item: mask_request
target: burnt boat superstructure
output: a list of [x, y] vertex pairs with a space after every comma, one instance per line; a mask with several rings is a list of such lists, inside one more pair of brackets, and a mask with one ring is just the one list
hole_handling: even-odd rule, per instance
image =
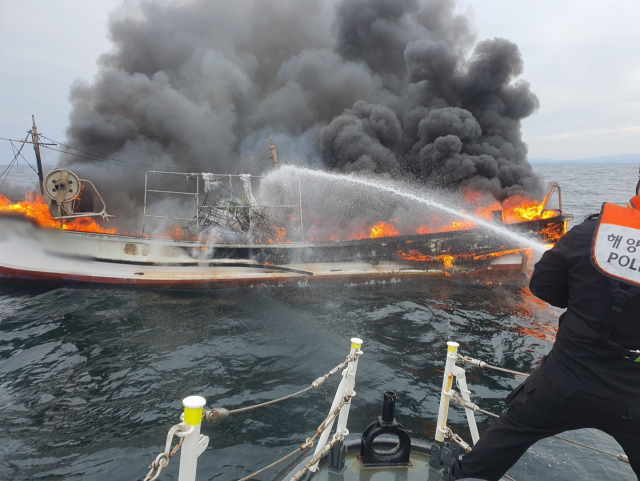
[[[183, 285], [240, 286], [307, 281], [332, 281], [391, 280], [406, 276], [469, 274], [479, 275], [494, 272], [522, 274], [528, 254], [521, 244], [498, 238], [489, 228], [481, 227], [424, 234], [396, 235], [345, 240], [315, 241], [305, 226], [313, 225], [313, 219], [305, 219], [300, 179], [294, 180], [287, 198], [292, 202], [281, 205], [266, 205], [256, 200], [252, 184], [263, 177], [240, 174], [187, 173], [148, 171], [145, 177], [142, 231], [134, 235], [81, 232], [62, 229], [41, 228], [33, 219], [0, 214], [0, 279], [33, 281], [84, 282], [119, 284]], [[100, 216], [108, 220], [105, 203], [93, 184], [64, 169], [55, 169], [44, 178], [45, 198], [55, 221]], [[531, 221], [507, 224], [511, 231], [552, 244], [565, 233], [571, 215], [563, 213], [560, 187], [554, 183], [541, 206], [538, 216]], [[186, 213], [153, 212], [155, 195], [188, 199], [179, 206], [188, 206]], [[175, 240], [152, 236], [154, 222], [177, 222], [184, 224], [177, 230], [191, 240]], [[82, 184], [91, 185], [97, 210], [83, 209], [78, 192]], [[558, 191], [558, 210], [547, 209], [551, 196]], [[276, 169], [280, 165], [272, 142], [270, 157]], [[494, 211], [493, 222], [502, 225], [502, 211]], [[181, 190], [175, 178], [187, 180], [186, 187]], [[82, 194], [85, 204], [89, 194]]]
[[[389, 279], [412, 276], [477, 273], [495, 271], [509, 271], [515, 274], [522, 272], [527, 257], [520, 245], [502, 243], [484, 229], [369, 239], [324, 242], [248, 244], [215, 244], [192, 241], [179, 241], [132, 236], [89, 233], [40, 228], [33, 222], [20, 217], [2, 216], [0, 220], [0, 276], [9, 279], [92, 282], [117, 284], [122, 283], [168, 285], [189, 285], [206, 283], [220, 287], [295, 282], [301, 279], [325, 280]], [[562, 215], [552, 218], [518, 225], [519, 230], [526, 233], [539, 233], [551, 226], [564, 225], [569, 216]]]

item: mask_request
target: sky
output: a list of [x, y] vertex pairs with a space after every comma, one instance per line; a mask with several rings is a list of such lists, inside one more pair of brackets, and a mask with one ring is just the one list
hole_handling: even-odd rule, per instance
[[[640, 56], [637, 52], [640, 42], [640, 30], [636, 27], [640, 14], [640, 2], [633, 0], [584, 1], [568, 0], [458, 0], [459, 9], [472, 16], [479, 40], [496, 37], [508, 38], [518, 45], [524, 59], [525, 70], [522, 78], [530, 82], [540, 101], [540, 110], [524, 121], [522, 127], [530, 158], [543, 157], [564, 160], [622, 154], [640, 154]], [[107, 28], [109, 14], [122, 4], [122, 0], [0, 0], [0, 137], [23, 138], [31, 126], [31, 114], [35, 115], [39, 131], [51, 138], [64, 141], [70, 106], [68, 100], [69, 87], [77, 79], [91, 80], [96, 73], [98, 56], [110, 50]], [[0, 164], [6, 164], [12, 158], [10, 144], [2, 142], [0, 146]], [[48, 163], [55, 163], [55, 152], [45, 151], [42, 159]]]

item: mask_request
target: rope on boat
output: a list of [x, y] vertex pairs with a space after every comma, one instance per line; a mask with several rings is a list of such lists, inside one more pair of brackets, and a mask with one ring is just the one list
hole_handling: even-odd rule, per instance
[[[460, 447], [463, 451], [467, 453], [472, 451], [472, 447], [467, 443], [458, 435], [453, 432], [449, 427], [445, 427], [445, 436], [450, 439]], [[505, 473], [503, 477], [510, 481], [514, 481], [516, 480]]]
[[315, 389], [322, 385], [328, 378], [334, 375], [347, 366], [348, 362], [356, 361], [362, 353], [362, 351], [356, 351], [354, 354], [350, 355], [340, 364], [335, 367], [326, 374], [316, 379], [307, 388], [280, 398], [249, 406], [232, 410], [228, 410], [224, 408], [218, 408], [212, 409], [203, 413], [203, 421], [216, 422], [226, 418], [231, 414], [235, 414], [248, 411], [280, 402], [300, 395], [312, 389]]
[[[307, 388], [277, 399], [233, 410], [229, 410], [222, 408], [213, 409], [202, 413], [202, 421], [219, 421], [226, 418], [230, 415], [255, 409], [280, 402], [302, 394], [323, 385], [326, 380], [340, 371], [350, 363], [357, 360], [362, 353], [358, 348], [353, 354], [348, 355], [344, 361], [322, 376], [313, 381]], [[149, 471], [143, 481], [156, 481], [160, 475], [168, 466], [171, 459], [181, 448], [184, 438], [193, 432], [193, 426], [189, 427], [184, 423], [172, 426], [168, 433], [164, 451], [158, 455], [154, 461], [149, 465]], [[271, 464], [238, 481], [246, 481], [283, 462], [298, 453], [314, 446], [314, 441], [326, 430], [330, 428], [344, 406], [355, 396], [355, 392], [351, 391], [346, 393], [338, 405], [323, 421], [318, 427], [313, 437], [309, 438], [295, 450]], [[347, 433], [336, 433], [333, 438], [320, 453], [312, 458], [312, 462], [303, 468], [299, 473], [306, 473], [311, 466], [323, 455], [339, 440], [342, 440]], [[178, 444], [172, 449], [173, 436], [180, 438]], [[295, 475], [292, 479], [300, 480]]]
[[[15, 147], [11, 141], [12, 150], [15, 154], [13, 159], [4, 171], [0, 174], [0, 178], [6, 174], [6, 175], [0, 184], [0, 188], [4, 184], [8, 177], [10, 172], [14, 165], [17, 165], [17, 161], [19, 154], [20, 156], [25, 144], [24, 141], [18, 150], [17, 148], [17, 153]], [[25, 136], [25, 141], [28, 139], [28, 133], [26, 138]]]
[[[458, 393], [452, 390], [450, 392], [450, 397], [456, 405], [459, 405], [463, 407], [495, 418], [499, 418], [499, 415], [482, 409], [477, 405], [469, 401], [464, 400]], [[578, 442], [558, 435], [555, 435], [551, 437], [579, 446], [607, 455], [611, 456], [625, 463], [629, 464], [628, 456], [621, 454], [616, 454], [583, 444]], [[456, 439], [452, 437], [453, 441], [459, 444]], [[452, 434], [451, 430], [447, 428]]]
[[[54, 149], [44, 144], [40, 144], [41, 147], [55, 151], [78, 157], [98, 162], [102, 162], [113, 165], [138, 169], [143, 170], [147, 167], [152, 167], [156, 164], [146, 164], [108, 157], [97, 154], [84, 150], [73, 147], [40, 134], [40, 136], [56, 145], [64, 147], [65, 150]], [[235, 165], [241, 162], [256, 159], [269, 151], [265, 150], [249, 158], [215, 165], [215, 167], [218, 167], [230, 165]], [[203, 167], [200, 165], [182, 166], [180, 168], [189, 167], [198, 168]], [[87, 155], [82, 155], [69, 151], [72, 150]], [[25, 141], [16, 140], [16, 142], [28, 143], [25, 138]], [[0, 140], [7, 140], [11, 141], [13, 139], [0, 138]], [[253, 168], [257, 165], [255, 165], [249, 168]]]
[[453, 432], [449, 427], [445, 427], [445, 436], [449, 438], [457, 444], [464, 452], [468, 452], [472, 451], [472, 447], [467, 443], [458, 435]]
[[629, 464], [629, 459], [627, 455], [621, 454], [616, 454], [612, 453], [590, 446], [583, 444], [573, 440], [556, 435], [555, 438], [562, 440], [566, 442], [580, 446], [600, 453], [615, 457], [617, 459], [628, 464]]
[[267, 466], [238, 481], [245, 481], [251, 479], [256, 476], [274, 467], [298, 453], [310, 448], [313, 447], [314, 443], [312, 439], [308, 438], [300, 447], [278, 460]]
[[[143, 480], [146, 481], [156, 481], [160, 475], [168, 466], [171, 459], [178, 451], [182, 445], [184, 438], [194, 431], [194, 427], [192, 426], [188, 428], [185, 424], [178, 424], [169, 429], [165, 446], [165, 450], [157, 456], [155, 460], [149, 465], [150, 470]], [[171, 450], [174, 435], [179, 438], [178, 444]]]
[[[292, 452], [271, 464], [239, 480], [240, 481], [246, 481], [253, 478], [258, 475], [288, 459], [299, 452], [306, 450], [314, 446], [314, 442], [323, 432], [331, 427], [333, 422], [339, 414], [342, 408], [351, 401], [355, 394], [354, 392], [345, 394], [340, 403], [327, 417], [318, 427], [316, 432], [312, 437], [307, 439], [302, 445]], [[325, 445], [325, 447], [314, 456], [311, 459], [305, 466], [292, 477], [290, 481], [298, 481], [302, 479], [311, 466], [315, 465], [331, 448], [337, 441], [341, 441], [346, 433], [336, 433], [331, 441]]]
[[[253, 169], [267, 162], [271, 162], [271, 158], [269, 157], [251, 166], [247, 167], [242, 170], [247, 171], [248, 171]], [[250, 158], [251, 159], [256, 158], [261, 155], [268, 151], [263, 151], [263, 152], [254, 157]], [[238, 171], [233, 174], [238, 174], [242, 172]]]
[[324, 448], [311, 458], [309, 462], [300, 470], [291, 477], [290, 481], [301, 481], [312, 466], [319, 462], [331, 449], [336, 443], [343, 440], [344, 436], [337, 434], [335, 434], [330, 442], [325, 444]]
[[[19, 155], [27, 164], [34, 172], [37, 176], [38, 174], [37, 170], [31, 165], [31, 164], [23, 155], [22, 153], [18, 152]], [[12, 149], [13, 149], [15, 153], [15, 149], [16, 150], [12, 142]]]
[[458, 360], [463, 364], [467, 364], [478, 367], [481, 369], [487, 369], [505, 373], [519, 376], [528, 377], [530, 376], [530, 374], [519, 372], [496, 366], [490, 365], [485, 362], [481, 360], [475, 359], [468, 356], [458, 356]]

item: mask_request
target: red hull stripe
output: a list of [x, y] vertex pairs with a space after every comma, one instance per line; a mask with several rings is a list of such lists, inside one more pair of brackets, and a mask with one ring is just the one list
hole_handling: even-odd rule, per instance
[[[204, 280], [188, 279], [165, 279], [119, 278], [37, 272], [9, 268], [0, 266], [0, 282], [21, 281], [29, 282], [74, 283], [80, 283], [120, 285], [161, 286], [207, 286], [223, 288], [238, 287], [245, 287], [257, 285], [268, 285], [291, 284], [300, 281], [320, 283], [346, 282], [350, 280], [360, 280], [364, 279], [379, 280], [386, 280], [394, 278], [409, 278], [440, 277], [448, 274], [442, 273], [394, 273], [373, 275], [369, 273], [355, 274], [300, 276], [289, 276], [262, 278], [222, 279], [208, 279]], [[495, 273], [505, 274], [512, 273], [519, 273], [523, 270], [521, 264], [499, 264], [470, 272], [458, 273], [454, 272], [450, 275], [458, 276], [481, 277]]]

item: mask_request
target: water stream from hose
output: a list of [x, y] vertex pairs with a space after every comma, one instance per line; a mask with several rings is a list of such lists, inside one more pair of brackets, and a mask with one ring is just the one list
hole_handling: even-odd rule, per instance
[[348, 175], [334, 173], [287, 165], [271, 173], [266, 177], [277, 176], [295, 176], [301, 178], [313, 178], [327, 180], [335, 182], [344, 182], [367, 187], [436, 208], [457, 217], [465, 219], [494, 232], [500, 236], [511, 240], [525, 247], [530, 248], [540, 254], [548, 250], [547, 246], [533, 239], [517, 233], [508, 228], [467, 213], [461, 211], [430, 198], [407, 191], [379, 181]]

